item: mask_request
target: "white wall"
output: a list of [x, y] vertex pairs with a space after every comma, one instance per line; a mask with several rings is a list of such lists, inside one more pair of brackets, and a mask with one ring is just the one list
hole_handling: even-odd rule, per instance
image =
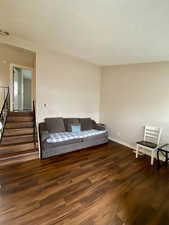
[[[37, 78], [36, 82], [37, 86], [36, 91], [37, 89], [37, 117], [38, 121], [42, 121], [46, 117], [58, 116], [69, 117], [91, 117], [99, 122], [99, 115], [100, 93], [100, 87], [101, 69], [93, 64], [87, 63], [78, 59], [60, 54], [56, 54], [45, 51], [37, 51], [36, 62], [37, 68], [36, 69]], [[46, 107], [43, 105], [46, 104]]]
[[163, 128], [162, 142], [169, 142], [169, 62], [165, 63], [136, 64], [134, 65], [112, 66], [103, 68], [102, 75], [101, 104], [100, 108], [101, 114], [101, 121], [106, 123], [109, 131], [110, 137], [116, 140], [135, 147], [135, 142], [139, 140], [142, 136], [143, 128], [144, 124], [149, 124], [159, 126]]

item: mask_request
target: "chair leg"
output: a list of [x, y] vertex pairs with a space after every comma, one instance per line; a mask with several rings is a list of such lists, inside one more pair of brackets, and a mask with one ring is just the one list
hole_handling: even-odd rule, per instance
[[154, 151], [152, 151], [151, 156], [151, 165], [155, 164], [154, 163]]
[[139, 146], [137, 144], [136, 149], [136, 158], [138, 158]]

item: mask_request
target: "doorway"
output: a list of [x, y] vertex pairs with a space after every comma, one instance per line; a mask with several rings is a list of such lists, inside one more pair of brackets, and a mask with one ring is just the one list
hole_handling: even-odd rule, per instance
[[11, 105], [12, 111], [32, 111], [32, 78], [33, 72], [32, 68], [23, 67], [23, 66], [12, 65], [12, 69], [11, 73], [12, 77], [11, 82]]

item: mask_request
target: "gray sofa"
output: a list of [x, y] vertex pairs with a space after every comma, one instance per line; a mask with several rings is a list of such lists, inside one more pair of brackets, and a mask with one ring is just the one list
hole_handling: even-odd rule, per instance
[[[95, 146], [109, 142], [108, 141], [108, 134], [103, 124], [98, 124], [93, 120], [90, 118], [46, 118], [44, 122], [39, 124], [39, 135], [41, 151], [41, 159], [45, 159], [54, 156], [67, 153], [86, 148], [93, 146]], [[81, 130], [81, 132], [76, 133], [72, 132], [72, 125], [80, 126]], [[66, 137], [72, 136], [71, 137], [71, 139], [65, 140], [60, 140], [62, 137], [62, 135], [65, 139], [65, 134], [67, 135]]]

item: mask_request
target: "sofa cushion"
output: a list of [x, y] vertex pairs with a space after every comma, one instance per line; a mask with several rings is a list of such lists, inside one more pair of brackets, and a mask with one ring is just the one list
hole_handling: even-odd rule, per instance
[[108, 136], [107, 131], [101, 132], [98, 131], [98, 133], [96, 135], [90, 136], [83, 138], [84, 143], [85, 141], [89, 141], [92, 140], [93, 141], [98, 139], [107, 138], [107, 134]]
[[82, 139], [92, 136], [96, 136], [100, 134], [106, 134], [107, 131], [105, 129], [104, 131], [100, 130], [96, 130], [92, 129], [93, 130], [88, 130], [75, 133], [71, 132], [62, 132], [50, 133], [48, 136], [47, 142], [50, 143], [65, 142], [63, 141], [78, 139]]
[[94, 120], [92, 120], [93, 128], [94, 130], [97, 125], [96, 121]]
[[72, 140], [67, 140], [60, 142], [54, 142], [52, 143], [46, 142], [47, 145], [51, 147], [58, 147], [68, 145], [79, 143], [83, 142], [82, 141], [82, 139], [70, 139]]
[[94, 128], [94, 126], [93, 122], [91, 118], [80, 118], [80, 122], [82, 131], [86, 130], [90, 130]]
[[72, 132], [72, 125], [79, 125], [79, 118], [65, 118], [64, 121], [66, 131], [71, 132]]
[[63, 118], [46, 118], [45, 121], [47, 129], [50, 133], [61, 132], [65, 132], [65, 128]]

